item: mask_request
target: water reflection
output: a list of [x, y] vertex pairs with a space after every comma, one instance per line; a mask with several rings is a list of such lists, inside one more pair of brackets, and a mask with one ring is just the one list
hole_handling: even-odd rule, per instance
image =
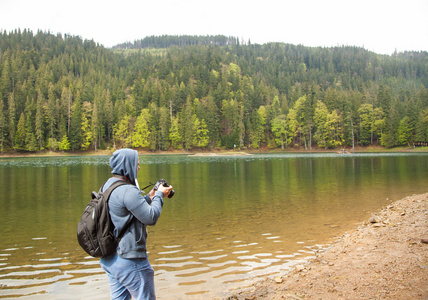
[[[148, 244], [150, 260], [155, 270], [158, 299], [196, 299], [222, 296], [227, 289], [247, 285], [255, 280], [287, 270], [309, 258], [339, 235], [366, 218], [371, 212], [392, 201], [411, 194], [426, 192], [426, 181], [428, 177], [428, 154], [359, 154], [355, 155], [319, 154], [288, 154], [284, 155], [261, 155], [234, 157], [143, 156], [139, 160], [142, 168], [138, 178], [141, 186], [163, 177], [175, 186], [176, 196], [166, 201], [161, 218], [156, 227], [150, 227]], [[0, 242], [0, 298], [20, 297], [30, 299], [106, 299], [109, 295], [107, 279], [96, 260], [86, 256], [77, 243], [75, 230], [81, 214], [89, 199], [90, 192], [98, 188], [110, 175], [107, 157], [43, 158], [0, 159], [0, 213], [2, 238]]]

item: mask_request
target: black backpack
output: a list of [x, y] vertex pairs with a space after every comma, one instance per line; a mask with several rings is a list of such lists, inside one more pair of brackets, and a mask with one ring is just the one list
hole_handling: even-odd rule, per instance
[[94, 257], [104, 257], [109, 255], [116, 251], [117, 245], [121, 237], [126, 230], [130, 222], [123, 229], [119, 234], [117, 240], [114, 236], [113, 231], [115, 227], [111, 221], [108, 209], [108, 202], [111, 192], [120, 185], [130, 184], [122, 180], [118, 180], [111, 185], [108, 189], [101, 193], [102, 188], [101, 187], [98, 193], [94, 192], [91, 193], [92, 199], [86, 207], [78, 224], [77, 229], [77, 238], [80, 245], [88, 254]]

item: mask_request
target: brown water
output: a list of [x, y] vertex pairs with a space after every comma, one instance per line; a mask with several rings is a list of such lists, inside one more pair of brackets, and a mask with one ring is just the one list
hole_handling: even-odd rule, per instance
[[[176, 192], [174, 198], [166, 200], [158, 225], [149, 228], [149, 259], [154, 268], [158, 299], [207, 299], [225, 296], [230, 289], [246, 286], [259, 279], [285, 272], [314, 255], [314, 251], [327, 247], [335, 238], [369, 217], [371, 213], [391, 202], [411, 194], [428, 192], [428, 154], [367, 154], [339, 155], [335, 154], [281, 155], [230, 157], [148, 156], [140, 157], [141, 170], [138, 177], [141, 187], [160, 178], [165, 178], [173, 185]], [[47, 158], [0, 159], [0, 234], [0, 298], [41, 299], [109, 299], [108, 279], [99, 266], [98, 260], [88, 257], [79, 247], [76, 240], [76, 225], [92, 191], [97, 189], [111, 175], [107, 157]]]

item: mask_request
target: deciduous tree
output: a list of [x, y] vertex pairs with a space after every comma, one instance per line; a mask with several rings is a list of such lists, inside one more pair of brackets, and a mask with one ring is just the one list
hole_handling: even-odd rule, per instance
[[134, 130], [132, 136], [132, 146], [135, 147], [140, 147], [144, 148], [149, 147], [150, 143], [149, 139], [151, 132], [150, 134], [149, 126], [150, 116], [149, 112], [147, 108], [143, 109], [142, 109], [140, 114], [137, 119], [134, 126]]
[[272, 121], [272, 129], [271, 129], [275, 137], [275, 142], [277, 146], [281, 146], [281, 150], [288, 146], [289, 141], [288, 137], [287, 124], [286, 116], [284, 115], [277, 115]]

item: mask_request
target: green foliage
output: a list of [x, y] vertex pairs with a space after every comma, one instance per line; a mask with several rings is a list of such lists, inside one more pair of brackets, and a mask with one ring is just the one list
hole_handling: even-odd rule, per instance
[[333, 110], [332, 112], [328, 114], [328, 116], [326, 124], [327, 137], [326, 146], [329, 148], [335, 148], [342, 145], [344, 141], [343, 138], [342, 121], [342, 117], [337, 112], [337, 110]]
[[281, 146], [281, 150], [286, 148], [289, 142], [288, 137], [287, 139], [288, 134], [287, 127], [287, 123], [285, 115], [280, 115], [278, 116], [272, 120], [272, 127], [271, 129], [273, 133], [274, 133], [276, 146]]
[[193, 144], [196, 147], [201, 148], [205, 148], [208, 144], [208, 133], [207, 126], [204, 119], [203, 118], [200, 122], [197, 117], [194, 118], [194, 122], [195, 134]]
[[85, 115], [82, 115], [81, 127], [81, 131], [82, 142], [80, 146], [83, 150], [87, 150], [89, 147], [91, 143], [92, 139], [92, 133], [90, 129], [90, 125], [88, 120]]
[[149, 125], [150, 115], [148, 109], [143, 109], [138, 117], [134, 126], [134, 131], [132, 137], [132, 146], [135, 147], [140, 147], [145, 148], [149, 146], [149, 138], [151, 133], [149, 130]]
[[316, 125], [317, 130], [316, 131], [314, 137], [318, 142], [319, 147], [328, 147], [327, 141], [328, 139], [327, 128], [327, 122], [329, 114], [327, 107], [323, 102], [319, 101], [318, 100], [317, 106], [315, 112], [314, 120]]
[[372, 116], [373, 114], [373, 105], [369, 104], [363, 104], [358, 110], [358, 111], [360, 115], [360, 132], [359, 143], [364, 146], [369, 145], [371, 141], [372, 136], [373, 120]]
[[14, 145], [15, 145], [14, 149], [18, 151], [22, 151], [26, 150], [25, 144], [26, 140], [26, 135], [25, 116], [22, 112], [20, 118], [18, 122], [17, 129], [15, 136], [15, 141]]
[[233, 37], [228, 37], [220, 35], [212, 36], [171, 36], [165, 35], [161, 37], [152, 36], [136, 41], [132, 44], [130, 42], [117, 45], [112, 49], [130, 49], [153, 48], [168, 48], [174, 46], [183, 47], [187, 46], [200, 45], [211, 45], [213, 44], [223, 46], [239, 43], [237, 38]]
[[60, 151], [66, 151], [70, 150], [70, 143], [67, 136], [68, 135], [64, 135], [62, 139], [59, 143], [58, 146]]
[[[416, 125], [415, 134], [415, 142], [427, 142], [428, 140], [428, 110], [426, 111], [421, 111], [419, 114], [418, 120]], [[1, 122], [0, 125], [1, 127]]]
[[130, 117], [126, 115], [125, 115], [121, 121], [117, 124], [116, 124], [114, 128], [114, 132], [115, 138], [118, 144], [119, 148], [127, 147], [130, 146], [131, 142], [131, 137], [132, 137], [130, 129]]
[[59, 147], [59, 143], [56, 139], [52, 138], [49, 138], [48, 141], [47, 145], [47, 149], [49, 149], [53, 151], [57, 151]]
[[220, 36], [173, 36], [149, 37], [131, 44], [118, 45], [114, 51], [75, 36], [16, 30], [10, 33], [0, 32], [0, 134], [1, 150], [34, 151], [45, 149], [58, 150], [63, 143], [64, 135], [69, 140], [70, 150], [98, 149], [108, 145], [115, 147], [140, 147], [154, 150], [206, 148], [235, 148], [288, 147], [295, 145], [309, 149], [313, 147], [330, 148], [353, 144], [367, 145], [380, 144], [389, 148], [428, 139], [428, 52], [404, 52], [391, 56], [379, 55], [357, 47], [314, 48], [278, 43], [269, 43], [264, 45], [240, 43], [237, 38]]
[[69, 130], [70, 142], [70, 146], [73, 151], [81, 149], [81, 148], [85, 150], [89, 147], [84, 140], [83, 135], [89, 124], [83, 114], [81, 104], [79, 100], [78, 100], [73, 103]]
[[180, 132], [180, 126], [179, 122], [178, 117], [173, 117], [172, 119], [170, 131], [169, 136], [170, 139], [173, 147], [173, 149], [178, 149], [176, 150], [182, 149], [182, 136]]
[[4, 108], [4, 103], [2, 99], [0, 99], [0, 152], [3, 152], [5, 140], [5, 137], [7, 129], [6, 118]]
[[410, 124], [410, 120], [408, 116], [406, 116], [400, 121], [397, 134], [397, 138], [399, 145], [405, 145], [410, 143], [412, 138], [412, 129]]

